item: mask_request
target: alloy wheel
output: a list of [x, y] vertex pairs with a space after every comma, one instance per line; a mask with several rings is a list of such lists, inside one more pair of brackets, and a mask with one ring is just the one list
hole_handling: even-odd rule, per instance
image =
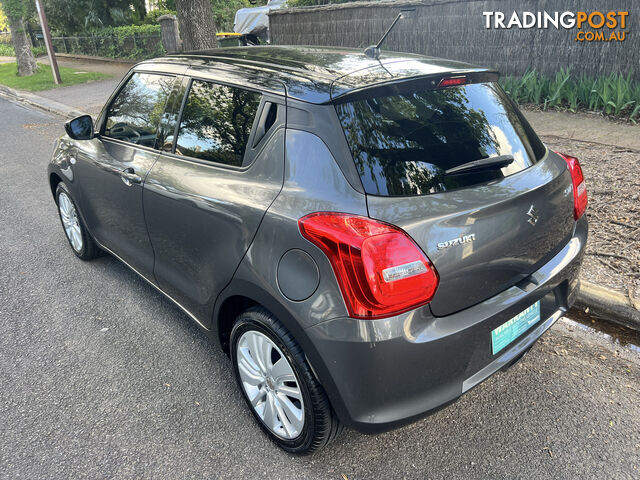
[[76, 252], [81, 252], [83, 247], [82, 233], [78, 216], [75, 206], [67, 194], [63, 192], [59, 194], [58, 201], [59, 210], [65, 232], [69, 241]]
[[250, 330], [241, 335], [238, 341], [235, 359], [244, 391], [254, 411], [268, 429], [279, 437], [289, 440], [298, 437], [304, 428], [305, 417], [303, 396], [297, 378], [291, 365], [283, 353], [271, 339], [262, 333], [255, 330]]

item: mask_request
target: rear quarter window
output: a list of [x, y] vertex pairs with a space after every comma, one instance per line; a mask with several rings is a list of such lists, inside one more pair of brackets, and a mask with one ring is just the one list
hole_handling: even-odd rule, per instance
[[[497, 83], [479, 83], [431, 90], [415, 91], [385, 96], [374, 96], [350, 102], [337, 103], [335, 107], [365, 190], [369, 194], [392, 196], [425, 195], [497, 180], [517, 172], [533, 164], [545, 154], [546, 149], [516, 107]], [[446, 175], [444, 171], [475, 160], [502, 155], [513, 155], [514, 162], [502, 168], [493, 168], [462, 174]]]

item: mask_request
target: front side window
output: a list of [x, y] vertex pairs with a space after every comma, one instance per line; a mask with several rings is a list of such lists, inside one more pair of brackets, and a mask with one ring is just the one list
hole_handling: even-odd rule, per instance
[[134, 73], [117, 95], [108, 109], [105, 124], [104, 136], [139, 145], [154, 148], [161, 118], [164, 112], [166, 104], [174, 83], [174, 77], [165, 75], [141, 73]]
[[241, 166], [253, 123], [260, 102], [261, 94], [238, 88], [225, 86], [203, 81], [193, 80], [182, 116], [175, 153], [226, 165]]

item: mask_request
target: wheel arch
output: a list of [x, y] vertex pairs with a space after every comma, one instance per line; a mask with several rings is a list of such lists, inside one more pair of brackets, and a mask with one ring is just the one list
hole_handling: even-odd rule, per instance
[[49, 183], [51, 190], [52, 195], [55, 197], [56, 190], [59, 183], [62, 182], [62, 179], [57, 173], [53, 172], [49, 174]]
[[244, 311], [254, 306], [260, 306], [264, 308], [264, 306], [247, 296], [241, 295], [232, 295], [225, 299], [220, 306], [217, 315], [217, 329], [219, 342], [224, 352], [228, 355], [230, 354], [230, 335], [235, 319]]
[[325, 391], [334, 410], [342, 422], [348, 424], [349, 420], [348, 412], [339, 392], [322, 358], [304, 330], [284, 305], [258, 285], [244, 280], [235, 279], [223, 292], [216, 303], [212, 325], [215, 329], [221, 346], [227, 355], [229, 355], [229, 336], [235, 320], [244, 309], [254, 306], [259, 306], [265, 309], [275, 316], [285, 327], [301, 347], [314, 375]]

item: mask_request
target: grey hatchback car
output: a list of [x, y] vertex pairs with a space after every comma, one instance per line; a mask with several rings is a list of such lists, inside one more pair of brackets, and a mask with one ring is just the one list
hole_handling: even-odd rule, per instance
[[346, 426], [372, 434], [411, 422], [449, 403], [496, 372], [514, 364], [573, 304], [588, 230], [586, 217], [587, 191], [578, 159], [548, 150], [497, 82], [498, 73], [464, 63], [415, 55], [383, 53], [377, 60], [351, 49], [270, 46], [197, 51], [138, 63], [123, 79], [96, 120], [84, 115], [67, 123], [48, 167], [48, 179], [70, 247], [84, 261], [106, 251], [118, 258], [175, 303], [229, 354], [240, 391], [262, 430], [288, 452], [307, 453], [325, 446]]

